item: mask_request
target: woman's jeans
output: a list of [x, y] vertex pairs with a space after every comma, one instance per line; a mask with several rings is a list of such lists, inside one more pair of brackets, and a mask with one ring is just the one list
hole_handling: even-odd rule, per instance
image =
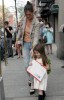
[[[32, 48], [32, 43], [30, 42], [24, 42], [23, 47], [23, 53], [24, 65], [24, 66], [26, 70], [29, 65], [31, 58], [30, 52]], [[29, 81], [30, 79], [32, 83], [33, 81], [33, 77], [28, 74]]]

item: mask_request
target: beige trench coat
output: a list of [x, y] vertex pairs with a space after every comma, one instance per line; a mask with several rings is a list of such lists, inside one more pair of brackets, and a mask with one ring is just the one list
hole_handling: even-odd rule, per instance
[[[32, 45], [34, 46], [38, 43], [39, 35], [39, 21], [38, 20], [34, 15], [31, 28], [30, 32]], [[23, 42], [24, 33], [26, 22], [26, 18], [25, 16], [21, 22], [20, 31], [20, 32], [17, 36], [18, 41], [21, 37], [22, 34], [22, 40]]]

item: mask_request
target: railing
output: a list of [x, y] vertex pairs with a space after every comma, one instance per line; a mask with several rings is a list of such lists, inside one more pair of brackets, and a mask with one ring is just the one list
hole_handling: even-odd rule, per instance
[[39, 3], [41, 1], [41, 3], [51, 3], [55, 1], [55, 0], [38, 0]]

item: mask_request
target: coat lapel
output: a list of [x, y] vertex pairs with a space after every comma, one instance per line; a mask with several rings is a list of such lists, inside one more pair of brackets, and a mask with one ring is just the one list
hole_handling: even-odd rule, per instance
[[26, 22], [26, 17], [23, 22], [23, 24], [22, 29], [24, 35], [24, 33]]
[[[33, 19], [30, 31], [30, 35], [31, 34], [34, 28], [35, 24], [35, 23], [34, 19]], [[23, 26], [22, 31], [23, 29], [23, 35], [24, 33], [26, 22], [26, 17], [23, 22]]]
[[30, 33], [31, 35], [34, 25], [34, 19], [32, 22]]

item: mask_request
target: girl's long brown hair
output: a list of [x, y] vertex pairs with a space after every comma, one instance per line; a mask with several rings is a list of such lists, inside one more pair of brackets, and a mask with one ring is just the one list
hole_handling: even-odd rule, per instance
[[[46, 65], [48, 62], [47, 55], [46, 57], [45, 51], [45, 47], [41, 44], [40, 43], [38, 44], [34, 47], [33, 52], [36, 51], [38, 51], [40, 53], [42, 60], [44, 66], [46, 66]], [[36, 59], [36, 58], [35, 57], [35, 59]]]

